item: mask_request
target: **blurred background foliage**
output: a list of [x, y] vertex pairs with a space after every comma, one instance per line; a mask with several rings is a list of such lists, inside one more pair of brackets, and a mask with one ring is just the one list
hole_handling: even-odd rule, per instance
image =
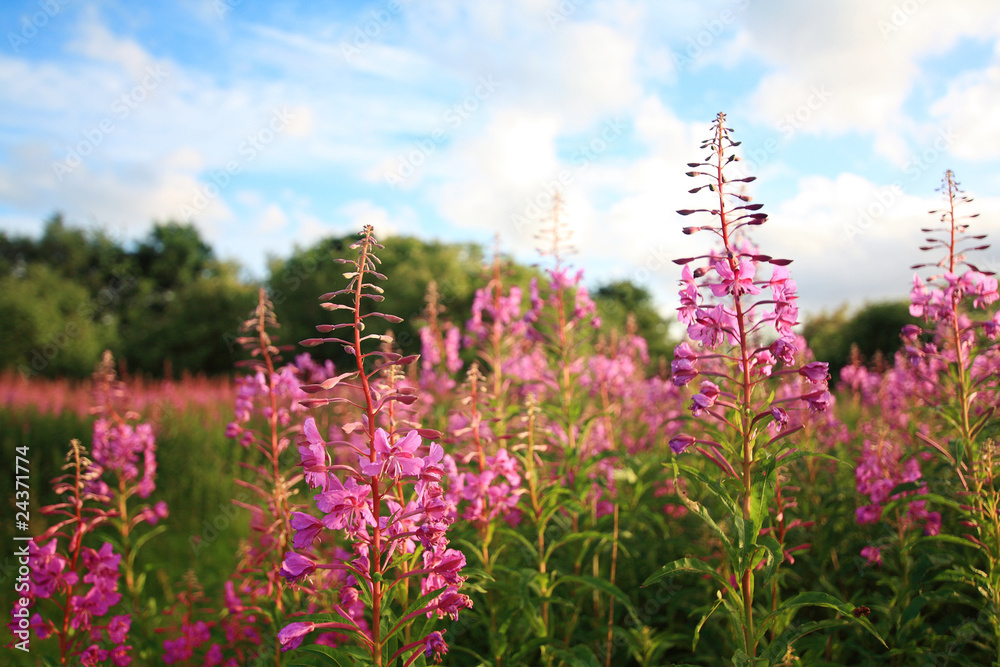
[[[0, 235], [0, 350], [0, 368], [31, 376], [86, 378], [91, 373], [104, 349], [111, 349], [123, 370], [149, 377], [178, 377], [184, 374], [231, 375], [241, 352], [235, 342], [240, 324], [255, 305], [258, 281], [248, 278], [238, 264], [220, 260], [193, 225], [174, 222], [157, 223], [139, 242], [123, 243], [100, 230], [85, 230], [68, 225], [59, 214], [49, 219], [40, 238]], [[436, 280], [442, 319], [463, 325], [476, 290], [493, 279], [493, 252], [471, 243], [448, 243], [400, 236], [385, 238], [381, 270], [388, 277], [386, 301], [372, 307], [405, 318], [392, 327], [398, 346], [406, 353], [419, 352], [418, 330], [423, 322], [428, 284]], [[261, 282], [271, 293], [281, 327], [280, 342], [288, 345], [316, 335], [315, 324], [338, 321], [318, 307], [318, 296], [342, 286], [345, 267], [334, 259], [352, 256], [353, 234], [322, 239], [310, 247], [296, 248], [289, 257], [273, 257]], [[875, 364], [881, 355], [890, 359], [899, 346], [899, 328], [911, 320], [905, 302], [870, 304], [853, 313], [844, 308], [805, 319], [803, 330], [818, 359], [830, 362], [834, 378], [849, 360], [855, 344], [864, 363]], [[627, 330], [629, 320], [649, 343], [651, 366], [659, 368], [672, 357], [671, 318], [660, 313], [649, 290], [626, 280], [590, 287], [606, 332]], [[540, 270], [502, 257], [500, 274], [505, 286], [521, 285], [527, 306], [528, 283]], [[375, 317], [372, 333], [384, 333], [385, 323]]]

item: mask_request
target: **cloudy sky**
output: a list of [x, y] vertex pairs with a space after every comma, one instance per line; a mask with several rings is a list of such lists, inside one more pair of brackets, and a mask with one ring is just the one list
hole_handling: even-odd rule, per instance
[[[0, 230], [37, 236], [48, 216], [59, 210], [74, 224], [102, 229], [125, 241], [140, 237], [154, 221], [192, 220], [223, 257], [237, 259], [253, 274], [262, 276], [268, 257], [373, 223], [378, 233], [489, 243], [498, 232], [505, 251], [534, 262], [534, 232], [557, 189], [563, 192], [579, 252], [573, 259], [593, 284], [628, 278], [651, 287], [664, 310], [674, 306], [679, 269], [668, 260], [705, 251], [709, 236], [683, 237], [677, 209], [699, 206], [684, 164], [705, 157], [698, 148], [717, 112], [724, 111], [743, 148], [746, 170], [760, 177], [748, 191], [772, 218], [754, 237], [765, 253], [791, 258], [804, 312], [906, 295], [928, 214], [945, 169], [953, 169], [975, 203], [977, 231], [1000, 235], [1000, 4], [993, 0], [841, 0], [815, 3], [798, 0], [506, 0], [382, 0], [378, 2], [254, 2], [250, 0], [179, 0], [170, 4], [69, 0], [5, 0], [0, 7]], [[983, 268], [1000, 269], [1000, 246], [981, 254]]]

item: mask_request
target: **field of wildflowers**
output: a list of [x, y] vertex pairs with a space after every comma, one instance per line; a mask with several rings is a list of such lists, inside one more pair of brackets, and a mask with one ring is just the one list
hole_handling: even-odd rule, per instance
[[[970, 200], [947, 171], [935, 224], [923, 230], [929, 262], [916, 266], [910, 312], [923, 320], [900, 331], [906, 347], [880, 369], [856, 362], [834, 379], [800, 334], [792, 258], [771, 257], [752, 238], [768, 217], [747, 193], [753, 177], [738, 177], [738, 145], [720, 113], [689, 175], [698, 181], [676, 231], [705, 236], [703, 255], [676, 259], [685, 337], [668, 368], [656, 369], [636, 332], [606, 332], [576, 266], [559, 198], [538, 239], [548, 268], [526, 291], [508, 283], [498, 257], [465, 322], [446, 321], [430, 289], [418, 357], [398, 354], [392, 335], [365, 333], [368, 320], [401, 321], [378, 308], [394, 277], [380, 273], [379, 244], [369, 226], [342, 259], [345, 281], [318, 298], [316, 338], [285, 345], [266, 291], [240, 331], [246, 359], [236, 383], [190, 379], [175, 383], [122, 383], [108, 354], [87, 386], [6, 376], [0, 383], [0, 446], [12, 472], [0, 481], [9, 519], [3, 522], [3, 599], [12, 614], [2, 664], [35, 665], [667, 665], [1000, 665], [1000, 487], [997, 279], [976, 267], [973, 252], [987, 247], [973, 227]], [[328, 345], [348, 353], [347, 368], [316, 360]]]

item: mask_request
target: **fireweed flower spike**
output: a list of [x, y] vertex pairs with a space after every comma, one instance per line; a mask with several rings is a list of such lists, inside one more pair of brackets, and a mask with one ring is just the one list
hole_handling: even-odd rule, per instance
[[[117, 591], [123, 554], [115, 553], [111, 544], [105, 541], [97, 550], [84, 545], [86, 535], [115, 516], [115, 510], [103, 508], [112, 501], [106, 486], [100, 480], [101, 468], [87, 457], [87, 453], [78, 440], [72, 440], [64, 469], [67, 473], [53, 480], [53, 491], [63, 497], [61, 502], [41, 508], [39, 513], [55, 517], [53, 525], [28, 543], [28, 565], [32, 573], [29, 590], [22, 598], [28, 600], [27, 610], [18, 599], [13, 610], [14, 618], [9, 627], [13, 635], [24, 642], [31, 631], [41, 640], [54, 638], [58, 644], [61, 665], [94, 665], [104, 661], [120, 667], [131, 664], [130, 645], [126, 644], [132, 621], [131, 614], [113, 614], [113, 608], [121, 602], [123, 596]], [[30, 625], [26, 629], [18, 621], [30, 616]]]
[[[965, 304], [971, 300], [971, 310], [985, 310], [1000, 297], [997, 280], [992, 272], [981, 271], [967, 259], [966, 252], [989, 249], [989, 244], [980, 243], [986, 236], [968, 234], [969, 220], [979, 214], [962, 215], [962, 207], [972, 201], [961, 189], [952, 172], [946, 171], [940, 190], [946, 199], [945, 209], [930, 212], [941, 216], [942, 227], [921, 229], [927, 235], [922, 251], [944, 250], [945, 255], [935, 264], [916, 264], [913, 269], [932, 267], [943, 270], [924, 279], [914, 274], [910, 311], [912, 316], [923, 318], [927, 324], [927, 332], [933, 335], [933, 342], [920, 346], [916, 339], [921, 332], [916, 326], [903, 333], [914, 370], [927, 375], [932, 365], [947, 369], [939, 375], [937, 396], [928, 396], [931, 402], [945, 406], [946, 419], [956, 428], [953, 434], [960, 437], [962, 450], [957, 455], [949, 454], [941, 442], [925, 435], [920, 437], [953, 460], [975, 458], [975, 440], [994, 412], [983, 385], [995, 377], [995, 367], [987, 363], [975, 363], [978, 357], [986, 357], [989, 350], [995, 348], [1000, 318], [995, 312], [989, 320], [973, 321], [966, 313]], [[979, 328], [989, 342], [976, 339]]]
[[[712, 127], [712, 136], [700, 146], [710, 152], [704, 162], [690, 163], [689, 176], [709, 181], [691, 190], [693, 194], [707, 189], [712, 197], [709, 208], [680, 210], [679, 215], [706, 214], [712, 222], [684, 228], [684, 234], [710, 232], [719, 244], [706, 255], [675, 260], [682, 268], [679, 319], [685, 325], [691, 342], [678, 345], [673, 363], [674, 383], [681, 387], [704, 375], [690, 406], [692, 415], [700, 420], [701, 434], [680, 433], [670, 439], [675, 479], [682, 470], [702, 480], [709, 474], [686, 457], [692, 448], [722, 473], [722, 482], [708, 486], [732, 515], [733, 535], [724, 531], [703, 506], [680, 495], [690, 509], [706, 520], [725, 548], [735, 584], [704, 562], [686, 558], [667, 565], [645, 584], [685, 571], [696, 571], [714, 576], [722, 591], [721, 601], [733, 620], [739, 655], [754, 661], [774, 614], [760, 622], [755, 616], [755, 593], [769, 585], [785, 555], [774, 536], [761, 533], [768, 521], [779, 467], [805, 455], [792, 449], [788, 437], [799, 429], [781, 429], [773, 438], [766, 427], [774, 421], [783, 427], [790, 409], [824, 410], [830, 402], [825, 367], [814, 363], [800, 369], [793, 367], [799, 343], [791, 328], [797, 323], [796, 288], [786, 268], [790, 261], [763, 254], [744, 238], [747, 228], [761, 225], [768, 219], [742, 190], [756, 177], [735, 177], [737, 158], [732, 149], [737, 146], [721, 112]], [[806, 392], [776, 401], [770, 385], [781, 381], [779, 369], [803, 374], [811, 382]], [[811, 593], [823, 597], [824, 606], [851, 608], [830, 595]], [[764, 651], [784, 652], [777, 640]], [[762, 574], [755, 575], [756, 563], [764, 563]], [[704, 260], [702, 267], [690, 268], [698, 260]]]
[[[417, 360], [416, 356], [404, 357], [387, 349], [391, 336], [364, 332], [373, 317], [396, 323], [401, 318], [370, 310], [369, 303], [383, 301], [382, 288], [368, 281], [386, 278], [377, 271], [379, 248], [370, 225], [361, 234], [362, 239], [350, 247], [358, 252], [355, 260], [338, 260], [350, 266], [348, 287], [321, 296], [325, 310], [350, 312], [349, 322], [316, 326], [319, 333], [339, 335], [302, 341], [308, 347], [330, 342], [343, 347], [354, 359], [357, 370], [301, 387], [306, 394], [317, 395], [336, 390], [334, 396], [306, 398], [300, 403], [311, 409], [337, 403], [362, 410], [361, 419], [341, 427], [351, 436], [362, 435], [351, 442], [325, 442], [312, 418], [307, 419], [299, 452], [308, 485], [318, 490], [314, 497], [320, 520], [304, 512], [292, 515], [293, 547], [301, 551], [327, 540], [323, 529], [341, 531], [351, 545], [351, 551], [339, 550], [331, 562], [295, 551], [286, 552], [280, 574], [310, 592], [309, 582], [329, 572], [344, 574], [339, 602], [315, 615], [296, 616], [277, 634], [283, 651], [293, 650], [319, 630], [331, 630], [353, 639], [353, 646], [336, 640], [337, 647], [323, 651], [335, 660], [363, 661], [376, 666], [395, 664], [398, 658], [407, 666], [423, 655], [438, 657], [448, 651], [440, 632], [433, 631], [434, 620], [471, 606], [470, 598], [458, 592], [465, 579], [460, 572], [466, 561], [460, 552], [448, 548], [445, 533], [452, 518], [440, 507], [443, 448], [423, 440], [441, 435], [435, 431], [418, 428], [402, 418], [403, 408], [417, 400], [415, 391], [396, 370]], [[326, 449], [336, 443], [354, 454], [337, 459]], [[386, 347], [367, 351], [368, 341], [386, 342]], [[419, 595], [411, 598], [411, 578], [420, 583]], [[358, 461], [354, 466], [333, 461]]]

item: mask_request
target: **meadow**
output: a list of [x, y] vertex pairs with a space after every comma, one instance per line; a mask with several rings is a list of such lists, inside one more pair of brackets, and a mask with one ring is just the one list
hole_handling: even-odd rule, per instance
[[[316, 296], [316, 338], [285, 342], [269, 295], [263, 288], [237, 339], [246, 352], [235, 382], [188, 376], [176, 381], [124, 380], [107, 354], [89, 382], [0, 376], [0, 448], [8, 472], [0, 481], [5, 508], [1, 599], [12, 614], [3, 662], [21, 665], [631, 665], [1000, 665], [1000, 506], [998, 428], [997, 280], [974, 263], [986, 243], [975, 229], [975, 208], [950, 171], [942, 180], [941, 207], [912, 239], [927, 258], [911, 285], [910, 313], [922, 323], [899, 330], [904, 345], [892, 360], [855, 359], [834, 378], [800, 333], [793, 258], [773, 257], [753, 243], [753, 230], [767, 221], [720, 113], [702, 147], [705, 160], [688, 164], [693, 190], [678, 214], [677, 233], [704, 237], [704, 255], [675, 259], [685, 336], [667, 367], [656, 364], [634, 326], [614, 331], [602, 322], [569, 251], [572, 241], [558, 200], [539, 238], [546, 271], [524, 288], [509, 281], [498, 256], [463, 320], [447, 318], [432, 287], [420, 329], [421, 355], [401, 355], [392, 336], [365, 323], [400, 319], [378, 309], [394, 278], [380, 273], [380, 245], [370, 227], [340, 257], [344, 279]], [[348, 361], [324, 361], [328, 348]]]

